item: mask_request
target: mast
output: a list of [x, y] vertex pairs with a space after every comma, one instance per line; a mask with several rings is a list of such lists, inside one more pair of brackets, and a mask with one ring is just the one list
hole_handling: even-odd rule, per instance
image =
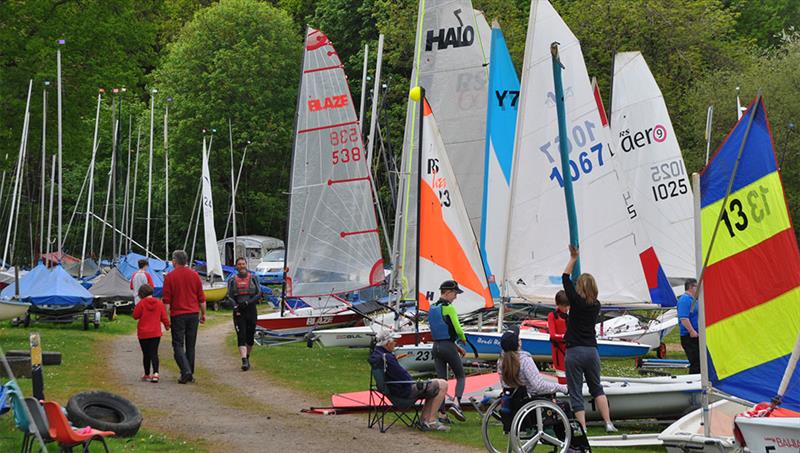
[[706, 147], [706, 156], [705, 163], [707, 164], [709, 159], [712, 135], [712, 131], [713, 115], [714, 109], [713, 105], [709, 105], [707, 112], [707, 118], [705, 131]]
[[[58, 143], [58, 227], [58, 240], [57, 251], [61, 253], [62, 247], [62, 223], [63, 219], [62, 212], [63, 171], [62, 152], [62, 94], [61, 71], [61, 53], [60, 48], [57, 48], [57, 107], [58, 125], [57, 129]], [[59, 45], [64, 45], [66, 40], [60, 39], [58, 42]], [[60, 261], [60, 253], [59, 258]]]
[[[416, 201], [417, 199], [416, 214], [417, 223], [416, 230], [416, 247], [415, 288], [416, 313], [414, 318], [415, 324], [415, 345], [419, 345], [420, 341], [419, 324], [419, 291], [420, 269], [420, 246], [421, 230], [419, 222], [421, 208], [420, 197], [421, 193], [422, 163], [423, 130], [424, 118], [424, 105], [426, 101], [425, 88], [418, 86], [419, 108], [418, 128], [417, 173], [417, 188]], [[414, 90], [412, 90], [412, 99], [415, 97]]]
[[366, 161], [368, 168], [373, 196], [382, 230], [383, 235], [389, 255], [389, 262], [391, 265], [393, 258], [391, 255], [392, 247], [389, 238], [380, 200], [375, 181], [374, 175], [372, 175], [372, 159], [374, 147], [374, 142], [377, 119], [377, 111], [380, 94], [380, 86], [382, 59], [383, 55], [384, 35], [380, 33], [379, 37], [376, 64], [375, 77], [373, 89], [372, 103]]
[[172, 101], [172, 97], [167, 97], [166, 101], [164, 119], [164, 139], [163, 143], [165, 167], [165, 257], [170, 257], [169, 246], [169, 166], [168, 143], [168, 122], [169, 106]]
[[[242, 158], [240, 162], [235, 184], [233, 187], [233, 191], [234, 197], [238, 192], [238, 187], [240, 180], [244, 162], [245, 162], [248, 147], [252, 142], [248, 140], [244, 149]], [[231, 217], [233, 212], [233, 207], [231, 207], [227, 216], [223, 238], [227, 238], [228, 225], [231, 221]], [[194, 213], [193, 215], [189, 218], [193, 218]]]
[[360, 102], [359, 113], [358, 111], [359, 128], [363, 133], [363, 129], [364, 123], [363, 123], [366, 92], [367, 85], [368, 59], [368, 45], [364, 45], [364, 54], [362, 76]]
[[141, 124], [137, 128], [137, 133], [136, 152], [134, 166], [133, 186], [132, 188], [131, 207], [129, 220], [128, 247], [128, 251], [131, 251], [132, 247], [132, 241], [135, 218], [135, 207], [137, 188], [140, 144], [141, 132]]
[[[564, 183], [564, 190], [569, 227], [570, 245], [577, 249], [579, 245], [578, 228], [571, 174], [569, 162], [569, 139], [567, 134], [566, 115], [564, 100], [564, 92], [561, 72], [564, 68], [560, 61], [558, 53], [558, 43], [554, 41], [551, 45], [556, 104], [558, 120], [559, 138], [559, 147], [561, 163], [561, 167]], [[575, 264], [572, 274], [573, 281], [575, 281], [580, 274], [580, 257]]]
[[[41, 163], [41, 184], [40, 203], [39, 248], [39, 255], [41, 255], [44, 247], [44, 228], [45, 206], [46, 176], [46, 128], [47, 106], [47, 89], [50, 83], [49, 81], [45, 81], [43, 91], [42, 129]], [[2, 193], [2, 188], [0, 188], [0, 193]]]
[[148, 179], [147, 211], [147, 213], [145, 250], [146, 256], [149, 255], [150, 237], [152, 194], [153, 152], [154, 113], [154, 106], [155, 96], [157, 92], [157, 89], [151, 89], [150, 123], [149, 146]]
[[27, 98], [20, 144], [17, 166], [15, 174], [15, 179], [13, 188], [11, 208], [9, 214], [9, 219], [3, 255], [2, 266], [6, 269], [8, 268], [6, 260], [10, 241], [12, 228], [14, 220], [15, 207], [18, 201], [17, 194], [21, 188], [21, 184], [20, 180], [22, 176], [21, 171], [23, 164], [25, 149], [25, 143], [29, 119], [29, 112], [33, 80], [30, 80], [27, 94]]
[[[112, 196], [114, 184], [114, 168], [116, 164], [116, 146], [112, 146], [112, 151], [111, 162], [106, 194], [106, 204], [105, 204], [101, 230], [101, 239], [98, 257], [98, 265], [100, 260], [102, 260], [102, 256], [104, 248], [105, 234], [105, 229], [108, 224], [107, 219], [108, 219], [109, 201], [113, 202], [114, 201]], [[113, 139], [115, 143], [117, 139], [118, 123], [118, 119], [114, 124], [113, 135]], [[112, 237], [115, 237], [114, 226], [112, 223], [111, 230]], [[112, 260], [113, 258], [113, 244], [112, 246]]]
[[84, 265], [86, 257], [86, 247], [89, 228], [90, 214], [93, 208], [91, 203], [94, 186], [94, 171], [97, 148], [98, 148], [98, 135], [100, 111], [102, 96], [102, 91], [99, 91], [97, 97], [97, 101], [95, 125], [94, 129], [92, 151], [91, 159], [89, 169], [89, 183], [86, 205], [85, 226], [82, 247], [79, 277], [83, 277]]
[[55, 178], [57, 159], [57, 155], [53, 153], [52, 158], [51, 169], [50, 186], [49, 203], [48, 218], [47, 239], [46, 254], [49, 255], [51, 250], [50, 247], [52, 242], [51, 237], [54, 198]]
[[122, 253], [122, 247], [127, 244], [126, 236], [128, 221], [128, 203], [130, 192], [129, 194], [130, 172], [131, 157], [132, 123], [132, 115], [129, 114], [129, 128], [128, 137], [127, 156], [126, 175], [124, 195], [122, 223], [120, 237], [120, 242], [118, 252], [120, 256]]
[[297, 139], [298, 124], [302, 99], [301, 98], [306, 49], [310, 27], [306, 25], [304, 41], [304, 46], [299, 69], [300, 71], [298, 91], [294, 121], [292, 151], [293, 153], [290, 166], [289, 198], [286, 221], [286, 230], [284, 246], [284, 257], [280, 309], [280, 316], [283, 317], [285, 313], [286, 303], [286, 280], [288, 272], [287, 265], [287, 261], [289, 241], [289, 233], [291, 214], [291, 193], [293, 189], [294, 179], [294, 153], [296, 149]]
[[[236, 187], [236, 182], [234, 178], [234, 157], [231, 119], [229, 117], [229, 134], [230, 156], [230, 174], [232, 191], [231, 194], [231, 201], [232, 223], [234, 265], [237, 258], [237, 236], [236, 213], [236, 195], [235, 191]], [[227, 223], [226, 228], [227, 230]]]

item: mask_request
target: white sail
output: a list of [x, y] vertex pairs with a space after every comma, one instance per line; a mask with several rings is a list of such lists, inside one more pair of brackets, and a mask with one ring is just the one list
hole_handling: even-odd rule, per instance
[[[440, 131], [456, 176], [459, 180], [467, 213], [474, 231], [480, 231], [483, 193], [488, 67], [491, 36], [491, 30], [482, 13], [473, 9], [471, 0], [421, 0], [419, 6], [415, 51], [410, 87], [420, 86], [424, 88], [431, 107], [437, 114]], [[401, 168], [400, 185], [394, 235], [394, 247], [395, 278], [400, 280], [398, 285], [404, 299], [415, 300], [416, 213], [418, 137], [419, 120], [417, 104], [409, 100], [407, 111]]]
[[610, 161], [608, 128], [603, 129], [578, 40], [547, 0], [534, 0], [531, 5], [518, 115], [515, 160], [511, 184], [512, 188], [506, 275], [512, 294], [531, 300], [553, 301], [553, 296], [561, 287], [561, 275], [568, 257], [569, 232], [563, 194], [551, 51], [551, 43], [558, 41], [560, 58], [563, 65], [563, 81], [568, 133], [570, 141], [570, 165], [574, 189], [579, 233], [582, 271], [594, 274], [599, 284], [600, 300], [617, 304], [646, 302], [649, 298], [630, 223], [621, 194], [623, 189]]
[[459, 314], [465, 314], [485, 307], [490, 308], [493, 304], [477, 241], [468, 217], [457, 179], [452, 168], [440, 133], [429, 105], [425, 103], [422, 134], [422, 170], [420, 191], [419, 308], [428, 311], [430, 303], [439, 297], [439, 285], [445, 280], [456, 280], [463, 291], [454, 306]]
[[217, 247], [217, 240], [214, 222], [213, 201], [208, 163], [208, 155], [204, 138], [203, 145], [202, 168], [202, 196], [205, 250], [207, 275], [210, 277], [213, 275], [224, 277], [219, 250]]
[[358, 122], [342, 64], [332, 44], [321, 31], [309, 28], [306, 37], [302, 79], [299, 96], [293, 161], [287, 250], [287, 295], [296, 297], [345, 293], [381, 283], [384, 277], [378, 229], [370, 186], [369, 171]]
[[614, 159], [619, 161], [621, 172], [631, 192], [635, 213], [647, 233], [668, 277], [688, 278], [696, 275], [694, 256], [692, 195], [688, 176], [681, 153], [662, 94], [641, 52], [623, 52], [615, 55], [612, 97], [611, 126], [615, 148]]

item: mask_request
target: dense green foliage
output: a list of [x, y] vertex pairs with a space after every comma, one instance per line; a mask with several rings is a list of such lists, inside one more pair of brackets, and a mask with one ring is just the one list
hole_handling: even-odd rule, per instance
[[[320, 27], [332, 39], [345, 65], [356, 104], [361, 92], [360, 81], [364, 44], [369, 45], [372, 65], [379, 33], [386, 35], [383, 80], [387, 86], [380, 120], [384, 141], [399, 153], [413, 51], [418, 2], [407, 0], [219, 0], [146, 0], [135, 2], [116, 0], [19, 0], [0, 3], [0, 153], [9, 155], [0, 168], [13, 171], [19, 146], [28, 79], [34, 80], [24, 197], [35, 201], [23, 204], [17, 260], [28, 261], [37, 247], [41, 127], [41, 92], [44, 80], [55, 81], [56, 39], [63, 38], [64, 167], [65, 221], [71, 216], [90, 157], [97, 87], [106, 88], [101, 115], [95, 211], [101, 214], [112, 147], [112, 98], [120, 121], [116, 197], [117, 225], [122, 218], [128, 142], [136, 150], [137, 128], [142, 128], [134, 237], [144, 243], [150, 90], [156, 88], [151, 246], [158, 255], [164, 254], [164, 183], [163, 116], [167, 97], [171, 97], [169, 129], [170, 183], [170, 247], [183, 246], [198, 184], [202, 130], [216, 129], [211, 161], [219, 237], [223, 233], [230, 197], [228, 119], [231, 123], [236, 164], [250, 140], [239, 199], [239, 233], [285, 236], [289, 161], [304, 26]], [[641, 50], [661, 86], [690, 171], [700, 170], [705, 156], [704, 124], [707, 104], [716, 105], [714, 140], [716, 146], [734, 122], [735, 86], [741, 86], [744, 104], [760, 89], [765, 96], [779, 154], [786, 155], [784, 178], [793, 208], [799, 173], [792, 165], [796, 117], [792, 101], [800, 94], [793, 69], [800, 56], [794, 33], [800, 19], [800, 3], [790, 0], [552, 0], [581, 42], [590, 73], [597, 77], [608, 104], [614, 51]], [[501, 24], [517, 68], [522, 67], [529, 0], [475, 0], [473, 5]], [[49, 87], [47, 153], [56, 152], [55, 83]], [[80, 254], [79, 216], [65, 244], [69, 253]], [[97, 254], [101, 235], [96, 223], [92, 249]], [[4, 187], [2, 212], [8, 212], [8, 182]], [[125, 86], [128, 92], [112, 96], [110, 88]]]

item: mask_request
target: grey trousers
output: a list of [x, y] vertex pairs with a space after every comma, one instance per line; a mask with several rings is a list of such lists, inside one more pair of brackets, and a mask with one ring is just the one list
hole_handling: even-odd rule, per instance
[[435, 341], [432, 350], [432, 355], [437, 376], [439, 378], [447, 380], [447, 365], [449, 365], [456, 379], [455, 399], [459, 402], [463, 395], [465, 384], [465, 373], [463, 367], [462, 361], [455, 344], [453, 341], [445, 340], [447, 341]]
[[590, 394], [595, 398], [604, 394], [600, 379], [600, 360], [598, 351], [596, 347], [582, 346], [567, 347], [565, 363], [567, 383], [570, 399], [571, 408], [575, 412], [584, 411], [584, 402], [582, 394], [582, 385], [585, 378]]

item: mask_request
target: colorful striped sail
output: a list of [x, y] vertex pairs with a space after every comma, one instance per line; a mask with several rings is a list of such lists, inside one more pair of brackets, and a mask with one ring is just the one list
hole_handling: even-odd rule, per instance
[[456, 177], [446, 152], [444, 143], [429, 105], [425, 99], [422, 135], [422, 172], [420, 179], [420, 221], [418, 302], [421, 310], [428, 310], [431, 302], [439, 298], [439, 285], [445, 280], [456, 280], [463, 291], [454, 305], [459, 314], [468, 313], [485, 307], [490, 308], [493, 304], [475, 235], [471, 225]]
[[[759, 99], [747, 110], [701, 175], [701, 210], [703, 258], [707, 262], [702, 283], [705, 304], [706, 338], [709, 355], [709, 378], [714, 388], [753, 402], [770, 400], [776, 393], [800, 329], [800, 255], [776, 161], [774, 147], [763, 102]], [[800, 391], [788, 391], [784, 397], [783, 407], [800, 411]], [[733, 174], [733, 184], [726, 202], [724, 197]], [[796, 386], [800, 380], [800, 371], [795, 370], [793, 378]], [[736, 167], [740, 147], [746, 138], [740, 160]], [[745, 139], [746, 130], [752, 117], [752, 125]], [[715, 227], [724, 208], [719, 225]]]
[[510, 183], [514, 152], [514, 142], [520, 83], [502, 32], [495, 21], [492, 25], [491, 57], [489, 68], [489, 80], [484, 178], [483, 213], [481, 217], [480, 247], [492, 297], [501, 297], [499, 284], [504, 278], [504, 265], [510, 204]]

